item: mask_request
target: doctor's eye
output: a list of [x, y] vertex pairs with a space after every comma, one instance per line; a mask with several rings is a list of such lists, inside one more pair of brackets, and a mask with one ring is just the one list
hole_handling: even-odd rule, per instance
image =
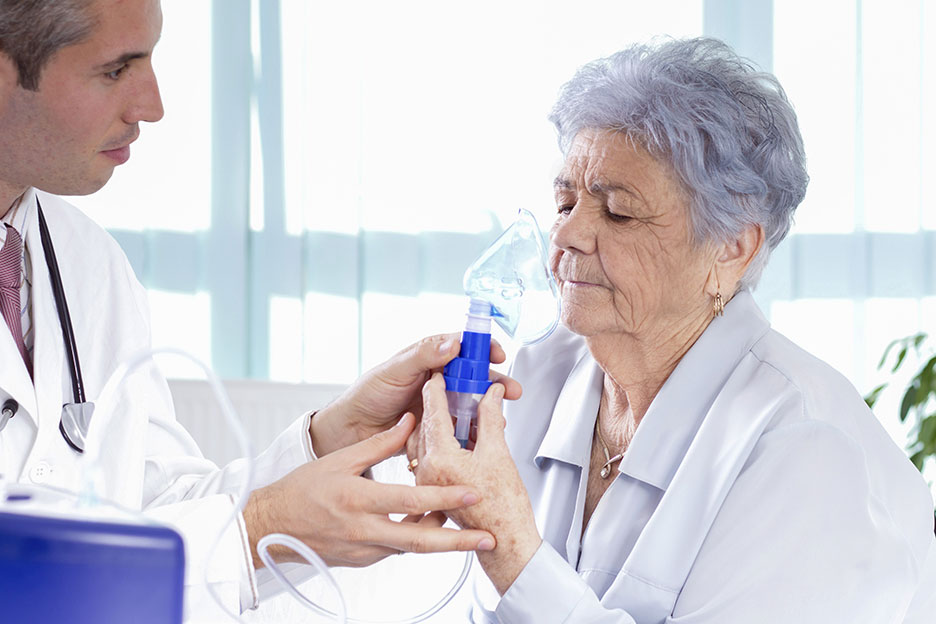
[[560, 214], [567, 214], [573, 210], [574, 206], [575, 205], [559, 205], [557, 208], [557, 212]]
[[125, 64], [114, 70], [105, 73], [104, 76], [110, 80], [115, 81], [119, 79], [123, 73], [127, 70], [129, 66]]

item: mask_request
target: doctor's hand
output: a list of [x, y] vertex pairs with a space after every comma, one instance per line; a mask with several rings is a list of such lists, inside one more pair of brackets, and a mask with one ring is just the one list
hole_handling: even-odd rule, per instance
[[478, 552], [478, 560], [497, 590], [503, 595], [542, 544], [527, 492], [509, 452], [504, 436], [505, 420], [501, 411], [505, 388], [498, 383], [492, 384], [479, 404], [477, 439], [473, 451], [462, 449], [455, 438], [442, 375], [435, 373], [423, 388], [424, 410], [420, 427], [407, 441], [407, 456], [419, 460], [414, 472], [417, 485], [449, 486], [463, 484], [480, 492], [481, 501], [476, 505], [448, 510], [446, 514], [461, 527], [489, 531], [496, 538], [496, 548], [489, 552]]
[[[441, 528], [446, 518], [442, 511], [459, 509], [476, 503], [479, 499], [477, 489], [460, 485], [447, 487], [381, 484], [360, 476], [365, 470], [401, 450], [416, 424], [415, 418], [408, 413], [391, 429], [298, 468], [275, 483], [253, 492], [243, 512], [255, 568], [263, 567], [256, 550], [257, 541], [267, 534], [277, 532], [291, 535], [303, 541], [331, 566], [362, 567], [403, 551], [424, 553], [451, 551], [490, 550], [495, 546], [492, 534], [482, 530], [461, 530]], [[290, 549], [275, 546], [270, 551], [276, 561], [303, 561]], [[407, 515], [397, 523], [387, 516], [393, 513]]]
[[[418, 419], [422, 413], [421, 389], [434, 372], [441, 371], [444, 366], [458, 355], [461, 334], [454, 333], [428, 337], [402, 350], [389, 360], [361, 376], [346, 392], [327, 407], [314, 415], [310, 427], [310, 434], [316, 455], [320, 457], [370, 437], [392, 426], [404, 412], [412, 412]], [[492, 372], [492, 379], [504, 385], [507, 399], [518, 399], [521, 394], [520, 384], [507, 376]], [[500, 344], [491, 341], [491, 361], [496, 364], [504, 362], [506, 356]]]

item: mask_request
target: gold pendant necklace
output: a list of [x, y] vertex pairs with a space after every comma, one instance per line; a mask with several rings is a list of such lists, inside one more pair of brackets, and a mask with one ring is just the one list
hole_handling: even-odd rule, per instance
[[599, 472], [602, 479], [607, 479], [611, 472], [611, 465], [623, 458], [623, 452], [615, 454], [612, 458], [609, 447], [602, 435], [600, 428], [600, 413], [596, 420], [596, 433], [604, 455], [606, 460]]

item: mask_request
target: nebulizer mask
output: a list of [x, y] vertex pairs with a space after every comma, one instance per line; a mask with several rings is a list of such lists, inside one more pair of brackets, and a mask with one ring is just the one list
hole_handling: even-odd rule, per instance
[[470, 302], [459, 355], [445, 367], [444, 374], [450, 412], [456, 420], [455, 435], [464, 449], [468, 447], [472, 422], [476, 420], [478, 404], [490, 385], [489, 377], [491, 321], [496, 322], [510, 338], [523, 344], [533, 344], [547, 338], [557, 326], [560, 309], [560, 299], [556, 282], [549, 268], [547, 247], [535, 218], [528, 210], [520, 210], [516, 221], [480, 255], [464, 274], [464, 287]]

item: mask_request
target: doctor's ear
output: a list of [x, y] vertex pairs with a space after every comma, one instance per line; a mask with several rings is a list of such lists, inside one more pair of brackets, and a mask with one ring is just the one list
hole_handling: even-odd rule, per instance
[[715, 260], [705, 290], [713, 297], [719, 292], [727, 299], [734, 295], [744, 274], [765, 243], [764, 229], [759, 225], [752, 224], [745, 227], [733, 238], [717, 246]]

